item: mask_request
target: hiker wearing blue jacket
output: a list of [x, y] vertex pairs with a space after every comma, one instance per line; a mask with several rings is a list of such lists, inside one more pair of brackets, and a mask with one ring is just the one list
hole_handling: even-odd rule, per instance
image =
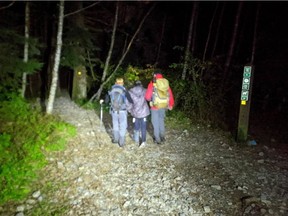
[[[141, 81], [136, 81], [134, 87], [129, 90], [129, 92], [133, 101], [133, 105], [128, 107], [129, 114], [130, 112], [133, 118], [134, 128], [134, 133], [133, 138], [136, 143], [141, 147], [144, 147], [146, 144], [146, 140], [147, 122], [147, 118], [150, 114], [150, 112], [148, 104], [145, 98], [146, 89], [143, 87]], [[141, 144], [138, 142], [140, 142], [139, 135], [141, 135]]]
[[113, 134], [112, 143], [118, 143], [119, 146], [122, 147], [125, 145], [125, 137], [127, 130], [127, 115], [128, 115], [126, 106], [128, 103], [133, 104], [133, 101], [129, 93], [124, 86], [124, 82], [123, 78], [117, 78], [115, 83], [112, 87], [105, 99], [105, 103], [109, 103], [110, 100], [110, 113], [112, 117], [113, 130]]

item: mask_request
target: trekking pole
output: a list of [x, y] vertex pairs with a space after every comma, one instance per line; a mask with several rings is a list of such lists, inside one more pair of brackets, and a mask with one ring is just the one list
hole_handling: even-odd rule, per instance
[[102, 129], [102, 125], [103, 121], [102, 123], [103, 115], [103, 104], [104, 100], [102, 98], [100, 101], [100, 108], [101, 106], [100, 113], [100, 117], [101, 123], [100, 121], [100, 126]]

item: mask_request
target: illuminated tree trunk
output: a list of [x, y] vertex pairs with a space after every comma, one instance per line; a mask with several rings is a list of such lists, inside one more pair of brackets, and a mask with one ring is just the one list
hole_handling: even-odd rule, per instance
[[82, 65], [75, 68], [74, 69], [73, 81], [72, 94], [72, 100], [77, 100], [86, 99], [87, 95], [87, 72], [86, 67]]
[[115, 36], [117, 27], [118, 19], [119, 5], [119, 1], [117, 1], [116, 8], [115, 16], [114, 20], [113, 29], [112, 33], [110, 46], [108, 54], [105, 62], [104, 69], [101, 81], [104, 82], [106, 78], [109, 67], [110, 60], [111, 58], [114, 45], [115, 40]]
[[52, 79], [47, 105], [46, 112], [47, 114], [51, 114], [53, 110], [53, 106], [55, 98], [56, 90], [57, 90], [58, 78], [59, 77], [58, 73], [60, 61], [62, 45], [62, 35], [63, 31], [64, 11], [64, 0], [60, 0], [59, 11], [59, 15], [58, 28], [57, 37], [55, 58], [52, 73]]
[[[72, 100], [77, 100], [86, 99], [87, 97], [87, 71], [85, 66], [83, 65], [79, 65], [74, 68], [73, 82], [72, 91]], [[78, 14], [74, 14], [73, 19], [74, 17], [73, 21], [80, 29], [84, 29], [85, 28], [84, 19], [82, 13], [76, 13]], [[79, 56], [81, 56], [85, 55], [85, 49], [80, 46], [76, 49], [79, 54]], [[81, 2], [75, 2], [76, 4], [77, 10], [80, 11], [83, 9], [83, 3]]]
[[[29, 51], [28, 53], [29, 46], [28, 41], [29, 37], [30, 23], [30, 4], [31, 3], [27, 2], [25, 4], [25, 37], [24, 52], [24, 56], [23, 60], [26, 64], [28, 61], [28, 57]], [[22, 86], [21, 95], [24, 99], [26, 90], [27, 84], [27, 74], [25, 71], [22, 76]]]

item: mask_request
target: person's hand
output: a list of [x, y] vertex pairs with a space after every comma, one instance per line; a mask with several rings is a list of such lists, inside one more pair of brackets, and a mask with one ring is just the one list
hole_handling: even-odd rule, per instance
[[99, 101], [100, 103], [101, 104], [105, 101], [102, 99]]
[[170, 106], [167, 108], [171, 111], [173, 108], [174, 107]]

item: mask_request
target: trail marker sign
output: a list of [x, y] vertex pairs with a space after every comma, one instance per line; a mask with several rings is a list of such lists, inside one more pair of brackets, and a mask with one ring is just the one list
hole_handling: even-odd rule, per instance
[[238, 125], [237, 141], [242, 142], [247, 140], [248, 129], [249, 125], [249, 118], [251, 99], [252, 90], [253, 76], [253, 67], [250, 65], [246, 65], [248, 66], [244, 66], [243, 78], [242, 83], [242, 87], [240, 99], [241, 103], [240, 102], [240, 107]]

